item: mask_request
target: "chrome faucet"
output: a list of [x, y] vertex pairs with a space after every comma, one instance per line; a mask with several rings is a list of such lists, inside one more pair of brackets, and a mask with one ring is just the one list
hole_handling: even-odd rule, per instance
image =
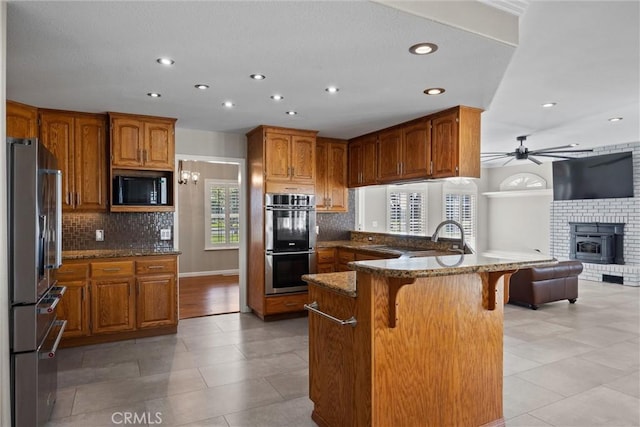
[[446, 220], [437, 225], [436, 229], [431, 238], [431, 242], [438, 242], [438, 234], [441, 228], [449, 223], [458, 227], [460, 231], [460, 249], [464, 255], [465, 245], [464, 236], [464, 232], [463, 228], [461, 224], [453, 220]]

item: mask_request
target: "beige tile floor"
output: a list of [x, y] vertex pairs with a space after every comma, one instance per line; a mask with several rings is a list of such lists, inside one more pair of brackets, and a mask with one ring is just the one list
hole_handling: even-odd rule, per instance
[[[250, 314], [229, 314], [180, 321], [177, 335], [134, 340], [60, 351], [59, 398], [49, 426], [161, 425], [166, 426], [315, 426], [310, 417], [312, 405], [308, 398], [307, 318], [265, 323]], [[640, 427], [640, 288], [581, 281], [579, 302], [571, 306], [565, 301], [543, 305], [536, 311], [512, 305], [505, 306], [504, 387], [504, 410], [507, 426]]]

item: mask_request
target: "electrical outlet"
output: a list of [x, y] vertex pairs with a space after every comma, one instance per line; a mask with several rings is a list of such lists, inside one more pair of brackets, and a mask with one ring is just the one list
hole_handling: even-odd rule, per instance
[[104, 241], [104, 230], [95, 230], [95, 240], [98, 241]]
[[161, 229], [160, 232], [160, 239], [163, 240], [171, 240], [171, 229]]

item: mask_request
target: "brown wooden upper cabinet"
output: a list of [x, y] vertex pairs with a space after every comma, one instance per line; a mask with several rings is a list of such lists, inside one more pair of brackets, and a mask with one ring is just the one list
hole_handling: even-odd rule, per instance
[[58, 169], [62, 170], [63, 194], [63, 211], [106, 211], [108, 203], [106, 151], [106, 116], [102, 115], [52, 110], [39, 110], [40, 124], [40, 140], [54, 155], [58, 162]]
[[373, 133], [352, 139], [349, 143], [348, 187], [354, 187], [377, 184], [377, 171], [378, 143], [377, 134]]
[[23, 138], [34, 138], [38, 137], [38, 132], [37, 117], [38, 111], [36, 107], [34, 107], [12, 101], [6, 101], [6, 137]]
[[420, 178], [426, 178], [430, 176], [431, 158], [431, 130], [430, 119], [422, 118], [378, 133], [379, 146], [378, 167], [378, 182], [383, 183]]
[[348, 212], [347, 166], [347, 141], [338, 139], [318, 137], [316, 143], [316, 182], [315, 186], [316, 194], [316, 207], [318, 211], [327, 212]]
[[[352, 139], [349, 145], [349, 186], [353, 187], [383, 183], [408, 182], [421, 179], [453, 177], [480, 177], [480, 119], [481, 109], [462, 106], [458, 106], [453, 108], [356, 138]], [[365, 149], [367, 140], [372, 148], [377, 140], [377, 149]]]
[[168, 170], [173, 172], [175, 161], [175, 133], [174, 128], [176, 119], [134, 115], [119, 113], [109, 113], [111, 128], [111, 166], [122, 169]]
[[433, 165], [432, 178], [453, 177], [480, 177], [480, 157], [481, 109], [462, 106], [458, 106], [431, 116], [432, 126], [432, 153]]
[[315, 135], [306, 135], [292, 134], [277, 132], [267, 132], [265, 139], [265, 177], [266, 181], [278, 182], [289, 182], [310, 184], [314, 184], [315, 178], [315, 151], [316, 139]]

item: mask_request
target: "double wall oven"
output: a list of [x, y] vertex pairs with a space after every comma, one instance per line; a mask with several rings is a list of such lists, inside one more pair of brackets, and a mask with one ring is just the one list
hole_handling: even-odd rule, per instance
[[37, 139], [19, 139], [7, 138], [7, 182], [9, 233], [8, 250], [10, 318], [10, 343], [12, 427], [30, 427], [44, 425], [49, 417], [56, 399], [57, 377], [57, 366], [56, 351], [67, 321], [57, 319], [55, 309], [66, 288], [56, 286], [52, 278], [52, 271], [61, 265], [61, 194], [62, 172], [56, 168], [56, 159]]
[[307, 290], [307, 284], [300, 278], [303, 274], [315, 273], [316, 216], [314, 195], [298, 194], [280, 194], [266, 193], [265, 198], [265, 289], [266, 295], [303, 291]]

